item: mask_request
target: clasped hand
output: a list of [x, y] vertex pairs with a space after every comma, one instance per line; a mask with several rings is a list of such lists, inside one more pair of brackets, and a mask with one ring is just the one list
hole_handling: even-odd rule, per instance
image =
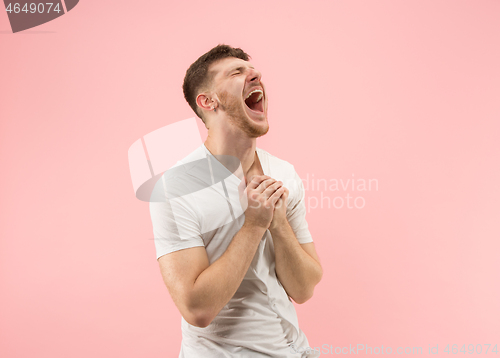
[[268, 229], [273, 230], [282, 225], [286, 222], [286, 210], [289, 191], [284, 187], [282, 182], [274, 179], [266, 175], [254, 175], [247, 186], [244, 178], [239, 188], [240, 196], [240, 201], [246, 201], [245, 222], [254, 225]]

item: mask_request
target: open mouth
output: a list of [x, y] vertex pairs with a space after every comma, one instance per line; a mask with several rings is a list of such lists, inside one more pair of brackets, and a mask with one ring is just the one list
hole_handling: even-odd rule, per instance
[[263, 91], [259, 89], [255, 89], [247, 95], [246, 100], [245, 98], [245, 103], [250, 110], [263, 113]]

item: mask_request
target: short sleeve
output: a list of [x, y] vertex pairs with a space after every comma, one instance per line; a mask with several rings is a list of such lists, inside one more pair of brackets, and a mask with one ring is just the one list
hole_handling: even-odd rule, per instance
[[287, 213], [287, 218], [290, 225], [294, 232], [296, 237], [300, 244], [314, 242], [308, 228], [308, 224], [306, 220], [305, 193], [303, 182], [294, 169], [293, 170], [293, 177], [290, 185], [293, 186], [293, 193], [291, 190], [288, 198]]
[[191, 204], [185, 197], [179, 196], [175, 197], [168, 194], [164, 188], [166, 186], [164, 177], [161, 177], [153, 191], [150, 202], [150, 214], [152, 222], [154, 239], [157, 259], [166, 254], [183, 249], [200, 246], [205, 246], [201, 235], [200, 224], [196, 214], [193, 209]]

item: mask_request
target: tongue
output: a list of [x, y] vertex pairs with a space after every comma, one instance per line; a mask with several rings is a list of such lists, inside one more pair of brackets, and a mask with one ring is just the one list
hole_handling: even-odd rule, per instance
[[258, 102], [256, 102], [258, 98], [260, 95], [260, 93], [256, 92], [257, 93], [253, 93], [250, 97], [245, 100], [245, 102], [250, 109], [258, 111], [259, 110], [260, 110], [257, 105]]

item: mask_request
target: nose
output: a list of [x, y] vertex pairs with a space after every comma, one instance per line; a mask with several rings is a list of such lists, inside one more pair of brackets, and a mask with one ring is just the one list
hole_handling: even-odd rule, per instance
[[252, 68], [249, 68], [249, 73], [247, 79], [248, 82], [260, 82], [261, 77], [262, 77], [261, 73], [257, 70]]

